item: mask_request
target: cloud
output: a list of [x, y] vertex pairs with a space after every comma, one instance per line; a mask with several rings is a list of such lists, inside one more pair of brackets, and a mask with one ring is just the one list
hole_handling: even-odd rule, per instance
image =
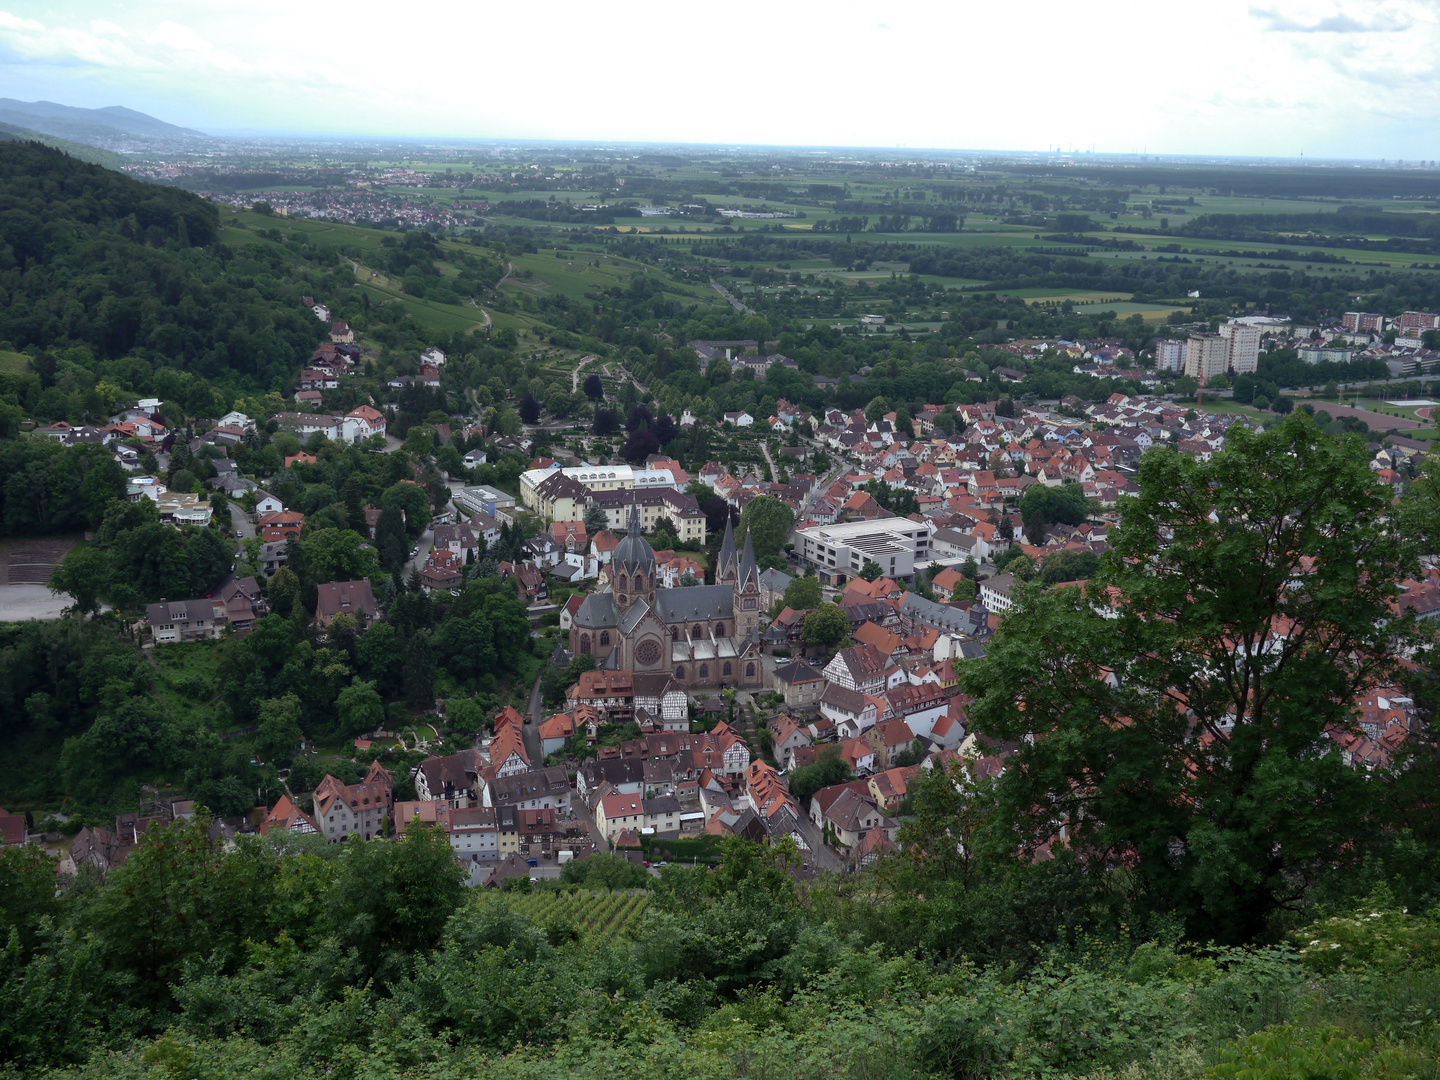
[[1366, 22], [1344, 13], [1331, 15], [1311, 21], [1305, 21], [1285, 15], [1274, 9], [1251, 7], [1248, 14], [1265, 23], [1264, 29], [1273, 32], [1317, 34], [1351, 34], [1396, 33], [1410, 29], [1413, 24], [1411, 19], [1391, 13], [1382, 13]]

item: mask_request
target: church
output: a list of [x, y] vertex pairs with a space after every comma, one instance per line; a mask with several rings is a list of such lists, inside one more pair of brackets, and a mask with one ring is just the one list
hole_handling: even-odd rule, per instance
[[732, 526], [728, 521], [714, 574], [715, 584], [668, 588], [657, 587], [655, 551], [641, 533], [638, 511], [632, 507], [628, 529], [612, 554], [609, 590], [590, 594], [575, 613], [570, 631], [570, 650], [573, 655], [593, 655], [600, 670], [631, 670], [637, 673], [669, 673], [687, 689], [731, 687], [760, 690], [764, 679], [759, 640], [762, 617], [760, 575], [748, 530], [738, 557]]

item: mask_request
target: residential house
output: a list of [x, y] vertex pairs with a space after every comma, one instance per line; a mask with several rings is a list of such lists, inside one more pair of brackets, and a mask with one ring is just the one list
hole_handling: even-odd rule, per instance
[[378, 607], [370, 582], [365, 579], [355, 581], [323, 583], [317, 586], [316, 619], [327, 628], [339, 616], [348, 615], [356, 619], [362, 629], [374, 621], [378, 614]]
[[645, 825], [644, 801], [639, 794], [616, 793], [603, 797], [595, 809], [595, 825], [607, 841], [612, 840], [622, 831], [629, 829], [639, 832]]
[[802, 708], [812, 706], [819, 702], [828, 684], [825, 676], [803, 661], [797, 660], [777, 665], [772, 673], [772, 687], [782, 695], [788, 708]]
[[227, 623], [227, 603], [219, 598], [205, 598], [196, 600], [168, 601], [148, 605], [146, 609], [146, 621], [154, 644], [214, 639], [221, 636]]
[[864, 835], [873, 829], [879, 829], [892, 840], [898, 829], [898, 824], [883, 813], [867, 796], [847, 787], [823, 810], [821, 825], [842, 846], [854, 848]]
[[322, 835], [333, 842], [343, 841], [352, 835], [367, 840], [381, 836], [392, 812], [393, 786], [390, 774], [376, 761], [370, 767], [364, 779], [359, 784], [345, 785], [328, 773], [317, 787], [314, 796], [314, 819]]
[[480, 774], [484, 764], [479, 752], [473, 749], [466, 749], [456, 754], [447, 756], [432, 756], [425, 759], [414, 769], [413, 778], [418, 799], [422, 801], [444, 801], [454, 809], [475, 807], [480, 804], [481, 794]]
[[571, 790], [567, 771], [559, 766], [495, 777], [489, 782], [485, 795], [486, 805], [491, 807], [514, 806], [524, 810], [548, 809], [562, 816], [569, 816], [571, 804]]

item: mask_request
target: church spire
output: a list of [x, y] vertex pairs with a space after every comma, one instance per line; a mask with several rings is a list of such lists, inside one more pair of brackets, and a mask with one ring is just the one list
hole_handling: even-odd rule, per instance
[[741, 588], [745, 587], [753, 575], [758, 585], [758, 578], [759, 574], [758, 567], [754, 554], [750, 530], [747, 528], [744, 541], [742, 558], [739, 565], [738, 578], [738, 583]]
[[641, 534], [641, 526], [638, 505], [632, 501], [631, 505], [627, 531], [627, 535], [631, 537], [639, 537]]
[[733, 528], [727, 507], [725, 531], [717, 559], [715, 570], [715, 580], [716, 584], [738, 580], [738, 569]]

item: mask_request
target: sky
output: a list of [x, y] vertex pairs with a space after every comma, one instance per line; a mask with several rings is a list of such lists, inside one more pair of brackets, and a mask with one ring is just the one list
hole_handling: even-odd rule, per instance
[[1440, 4], [1433, 0], [1379, 2], [1107, 0], [1100, 2], [922, 0], [852, 1], [735, 0], [720, 6], [621, 0], [609, 4], [475, 0], [418, 3], [128, 0], [124, 3], [0, 0], [0, 96], [92, 107], [122, 105], [213, 134], [254, 133], [1019, 150], [1413, 160], [1440, 159]]

